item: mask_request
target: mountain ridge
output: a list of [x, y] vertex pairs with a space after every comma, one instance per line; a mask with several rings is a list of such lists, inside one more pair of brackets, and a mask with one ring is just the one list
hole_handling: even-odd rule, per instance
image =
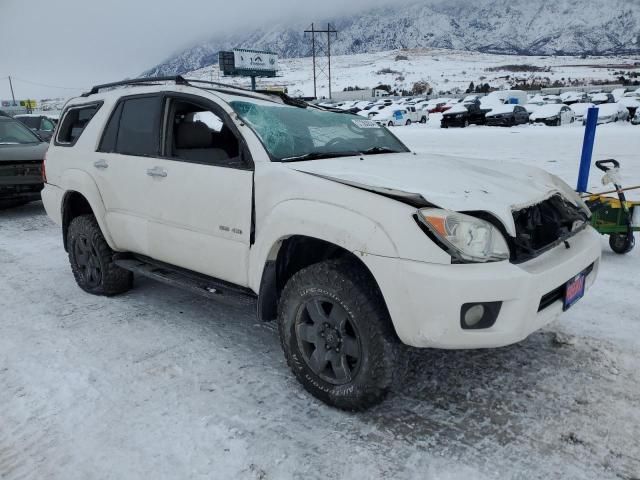
[[[378, 7], [344, 18], [327, 19], [316, 25], [332, 24], [340, 32], [332, 42], [332, 53], [339, 55], [376, 52], [403, 48], [443, 48], [501, 54], [528, 55], [617, 55], [640, 54], [640, 0], [557, 0], [551, 3], [544, 0], [476, 0], [472, 3], [456, 0], [445, 2], [434, 0], [422, 0], [399, 8], [395, 6]], [[310, 25], [294, 22], [213, 39], [191, 47], [144, 72], [142, 76], [156, 76], [186, 73], [217, 62], [217, 51], [235, 48], [256, 48], [274, 51], [286, 58], [311, 56], [311, 41], [302, 33]]]

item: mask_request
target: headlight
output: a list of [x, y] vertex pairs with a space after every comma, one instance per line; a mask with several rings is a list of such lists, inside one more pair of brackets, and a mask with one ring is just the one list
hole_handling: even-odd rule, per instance
[[552, 120], [550, 121], [557, 120], [559, 119], [559, 116], [551, 116], [553, 117], [548, 117], [547, 120]]
[[458, 114], [457, 113], [456, 118], [462, 118], [466, 115], [464, 114]]
[[489, 222], [468, 215], [446, 210], [426, 208], [418, 211], [418, 218], [444, 245], [452, 256], [468, 262], [490, 262], [506, 260], [510, 257], [509, 247], [500, 231]]

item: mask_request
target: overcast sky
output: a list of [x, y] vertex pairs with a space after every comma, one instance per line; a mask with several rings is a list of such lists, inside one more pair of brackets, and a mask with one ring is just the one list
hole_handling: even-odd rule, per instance
[[0, 0], [0, 99], [10, 99], [10, 93], [7, 76], [13, 76], [16, 98], [63, 97], [73, 95], [96, 83], [103, 83], [137, 75], [177, 52], [199, 41], [240, 29], [249, 29], [275, 22], [292, 20], [317, 21], [367, 7], [392, 2], [388, 0], [324, 0], [311, 2], [299, 0], [69, 0]]

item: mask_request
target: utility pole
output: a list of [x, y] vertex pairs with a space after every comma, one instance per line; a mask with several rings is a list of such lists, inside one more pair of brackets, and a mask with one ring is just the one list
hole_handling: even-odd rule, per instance
[[14, 91], [13, 88], [12, 83], [11, 76], [8, 76], [8, 78], [10, 86], [11, 94], [12, 96], [13, 106], [17, 106], [15, 99]]
[[[327, 30], [317, 30], [312, 22], [311, 30], [304, 30], [305, 36], [307, 33], [311, 34], [312, 44], [313, 69], [314, 91], [314, 97], [317, 98], [317, 81], [320, 76], [327, 76], [329, 83], [329, 98], [331, 99], [332, 95], [331, 90], [331, 35], [339, 33], [329, 24], [327, 24]], [[322, 42], [316, 42], [316, 34], [327, 34], [326, 44], [324, 49]], [[321, 59], [326, 54], [327, 62], [325, 65]], [[318, 43], [320, 44], [320, 48], [317, 47]]]

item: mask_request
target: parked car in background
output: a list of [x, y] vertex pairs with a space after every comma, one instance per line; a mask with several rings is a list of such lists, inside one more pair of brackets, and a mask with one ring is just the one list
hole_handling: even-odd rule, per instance
[[590, 102], [597, 105], [609, 103], [615, 103], [615, 99], [611, 93], [599, 92], [601, 93], [593, 93], [589, 95]]
[[430, 114], [435, 113], [442, 113], [450, 109], [454, 105], [451, 103], [451, 99], [447, 98], [436, 98], [438, 99], [427, 100], [428, 107], [428, 111]]
[[17, 120], [0, 115], [0, 208], [6, 208], [19, 205], [40, 199], [40, 193], [44, 185], [42, 170], [42, 164], [48, 145], [22, 123]]
[[409, 113], [409, 118], [410, 116], [412, 122], [416, 123], [426, 124], [429, 119], [429, 113], [427, 109], [426, 110], [426, 105], [422, 104], [422, 105], [418, 107], [413, 105], [408, 105], [405, 107]]
[[441, 128], [458, 127], [464, 128], [472, 124], [480, 125], [485, 123], [485, 113], [480, 106], [480, 102], [477, 100], [471, 103], [462, 103], [455, 105], [450, 109], [444, 113], [441, 122]]
[[619, 121], [625, 121], [629, 119], [629, 113], [625, 106], [619, 103], [609, 103], [605, 104], [598, 105], [599, 112], [598, 113], [598, 124], [613, 123]]
[[48, 142], [52, 137], [58, 120], [45, 115], [35, 114], [22, 114], [20, 115], [15, 115], [14, 118], [20, 121], [24, 124], [44, 140]]
[[548, 104], [543, 106], [542, 106], [530, 115], [530, 121], [533, 123], [543, 123], [548, 126], [559, 126], [575, 122], [574, 113], [568, 106], [561, 104]]
[[408, 108], [399, 108], [396, 106], [391, 106], [379, 112], [376, 116], [372, 117], [372, 120], [381, 125], [390, 127], [395, 126], [410, 125], [419, 120], [416, 120], [417, 116], [414, 108], [412, 113]]
[[499, 90], [490, 93], [483, 98], [487, 104], [513, 104], [524, 105], [528, 103], [528, 97], [527, 93], [521, 90]]
[[640, 96], [625, 96], [620, 99], [618, 103], [623, 106], [627, 109], [629, 114], [629, 118], [633, 118], [637, 110], [640, 109]]
[[504, 104], [506, 105], [501, 105], [494, 108], [485, 115], [487, 126], [512, 126], [524, 124], [529, 124], [529, 114], [523, 105]]
[[570, 107], [574, 114], [575, 121], [582, 122], [586, 119], [587, 113], [589, 109], [595, 107], [595, 104], [591, 103], [574, 103]]
[[561, 102], [567, 105], [571, 105], [581, 103], [588, 103], [588, 95], [583, 92], [565, 92], [560, 95]]

